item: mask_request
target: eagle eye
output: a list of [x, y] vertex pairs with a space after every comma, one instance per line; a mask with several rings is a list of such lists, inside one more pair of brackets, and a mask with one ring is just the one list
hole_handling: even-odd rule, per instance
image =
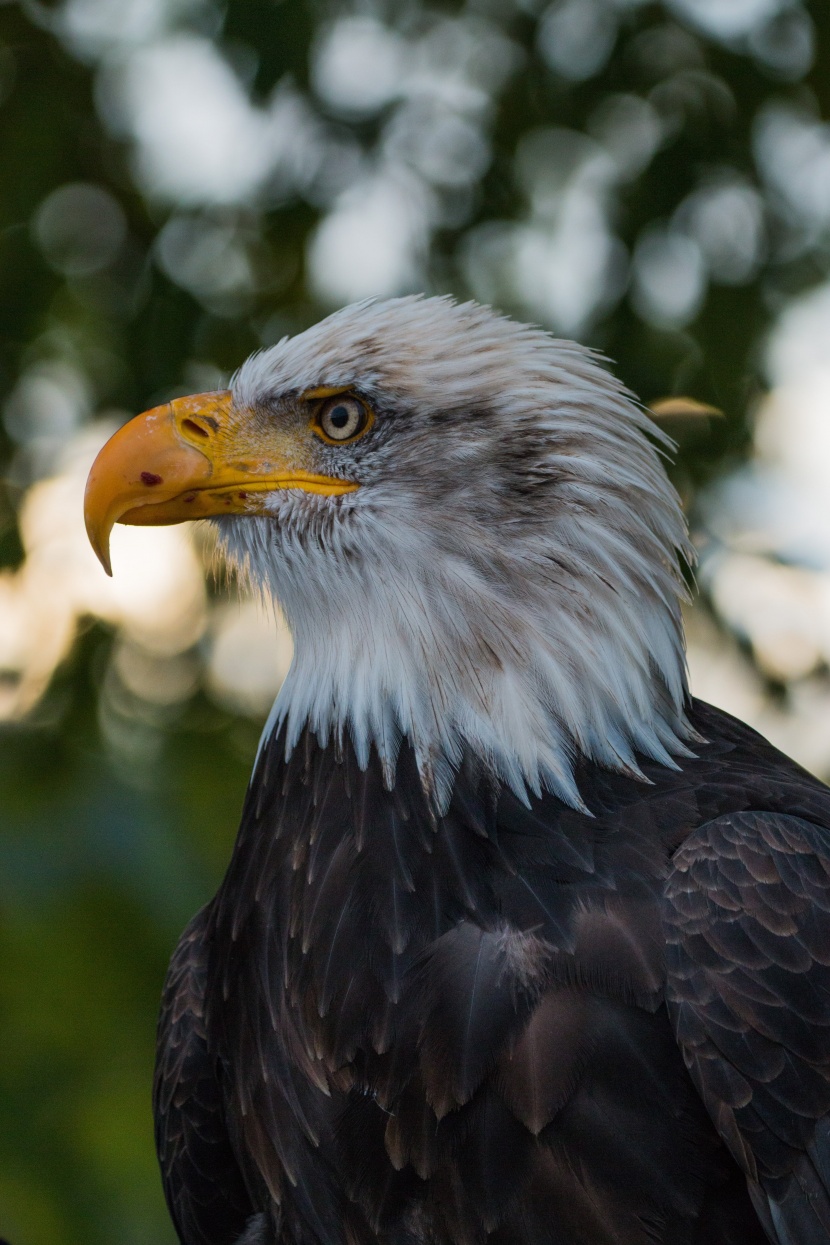
[[326, 400], [317, 411], [314, 430], [319, 432], [326, 441], [340, 443], [355, 439], [366, 430], [369, 424], [369, 412], [364, 403], [352, 394], [340, 394]]

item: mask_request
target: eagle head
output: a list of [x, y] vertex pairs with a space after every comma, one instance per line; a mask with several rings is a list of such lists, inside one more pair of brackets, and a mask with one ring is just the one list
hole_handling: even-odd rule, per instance
[[246, 360], [226, 391], [178, 399], [129, 421], [104, 447], [91, 470], [86, 495], [87, 531], [107, 571], [112, 524], [164, 524], [209, 517], [229, 558], [255, 585], [277, 598], [293, 635], [296, 654], [265, 731], [283, 730], [289, 752], [307, 726], [324, 742], [348, 732], [362, 766], [375, 750], [390, 786], [402, 738], [415, 749], [423, 784], [439, 809], [446, 804], [459, 763], [468, 755], [523, 797], [547, 789], [582, 808], [573, 768], [580, 758], [639, 776], [638, 756], [673, 766], [690, 738], [680, 602], [684, 595], [683, 560], [692, 560], [682, 510], [660, 459], [661, 433], [592, 352], [473, 303], [457, 304], [448, 298], [409, 297], [354, 305]]

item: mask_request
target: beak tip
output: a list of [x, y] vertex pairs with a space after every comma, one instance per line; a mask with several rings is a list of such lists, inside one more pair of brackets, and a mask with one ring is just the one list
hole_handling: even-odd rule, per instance
[[102, 550], [98, 548], [95, 548], [96, 555], [105, 573], [108, 577], [112, 578], [113, 574], [111, 561], [108, 550]]
[[112, 570], [110, 552], [110, 536], [115, 516], [106, 513], [106, 506], [102, 506], [96, 496], [94, 476], [94, 466], [87, 482], [84, 500], [84, 521], [88, 540], [96, 556], [107, 576], [112, 577]]
[[107, 576], [111, 578], [113, 574], [111, 560], [109, 545], [108, 539], [104, 545], [98, 542], [93, 542], [93, 548], [102, 567]]
[[87, 524], [87, 534], [92, 548], [105, 573], [108, 577], [112, 577], [112, 569], [108, 535], [103, 541], [98, 538], [98, 533], [93, 530], [89, 524]]

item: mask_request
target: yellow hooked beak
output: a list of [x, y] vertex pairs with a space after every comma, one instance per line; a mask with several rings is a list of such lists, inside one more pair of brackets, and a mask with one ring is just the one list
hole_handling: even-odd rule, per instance
[[85, 518], [88, 537], [107, 574], [112, 574], [109, 553], [110, 532], [116, 522], [132, 525], [163, 525], [223, 514], [268, 514], [266, 495], [278, 489], [298, 488], [329, 496], [355, 491], [357, 484], [309, 471], [312, 455], [310, 446], [300, 443], [296, 432], [255, 427], [235, 411], [229, 391], [180, 398], [135, 417], [120, 429], [102, 448], [91, 469], [85, 492]]

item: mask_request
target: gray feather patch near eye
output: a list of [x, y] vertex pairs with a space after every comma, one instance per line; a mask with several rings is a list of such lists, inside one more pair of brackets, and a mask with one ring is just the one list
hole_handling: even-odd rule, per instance
[[[341, 498], [310, 497], [298, 490], [273, 495], [273, 518], [225, 520], [220, 525], [229, 555], [261, 589], [278, 598], [295, 638], [295, 658], [266, 731], [287, 721], [289, 748], [308, 722], [323, 741], [349, 731], [363, 765], [376, 747], [391, 784], [400, 737], [413, 740], [423, 780], [439, 808], [446, 805], [460, 757], [470, 750], [520, 796], [547, 788], [575, 807], [582, 807], [573, 769], [579, 756], [637, 776], [639, 754], [671, 766], [689, 751], [684, 707], [687, 691], [680, 603], [686, 594], [681, 566], [693, 558], [679, 501], [666, 475], [657, 446], [670, 444], [590, 350], [504, 318], [477, 304], [456, 305], [449, 299], [405, 298], [347, 307], [305, 332], [247, 360], [232, 383], [237, 404], [255, 405], [261, 394], [350, 387], [365, 395], [377, 414], [372, 429], [349, 450], [357, 491]], [[341, 454], [320, 442], [321, 454]]]

